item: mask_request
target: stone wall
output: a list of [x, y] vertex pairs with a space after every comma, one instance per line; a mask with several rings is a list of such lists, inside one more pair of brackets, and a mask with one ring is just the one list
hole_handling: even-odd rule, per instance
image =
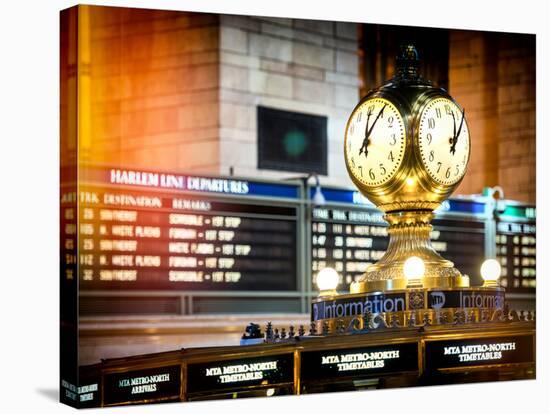
[[80, 159], [130, 167], [214, 173], [218, 171], [220, 163], [219, 128], [219, 19], [218, 15], [153, 10], [84, 6], [79, 6], [79, 27], [81, 52], [86, 48], [80, 70], [89, 73], [90, 83], [89, 99], [83, 95], [81, 105], [88, 106], [92, 122], [89, 129], [81, 139]]
[[480, 32], [450, 31], [449, 92], [466, 110], [472, 140], [471, 157], [467, 174], [456, 193], [461, 194], [480, 193], [485, 186], [501, 185], [507, 198], [534, 203], [536, 199], [536, 189], [535, 164], [536, 160], [535, 99], [535, 47], [534, 36], [498, 34]]
[[232, 166], [236, 175], [255, 176], [276, 178], [300, 175], [295, 173], [257, 170], [257, 105], [279, 109], [328, 116], [328, 177], [323, 177], [323, 183], [350, 184], [344, 164], [343, 151], [343, 140], [346, 121], [351, 111], [359, 100], [358, 32], [355, 24], [334, 22], [221, 15], [220, 20], [220, 124], [221, 166], [220, 173], [227, 174]]

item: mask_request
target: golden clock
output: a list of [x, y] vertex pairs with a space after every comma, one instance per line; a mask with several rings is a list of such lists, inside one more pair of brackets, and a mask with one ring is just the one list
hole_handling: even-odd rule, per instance
[[449, 288], [469, 286], [469, 278], [454, 267], [453, 263], [440, 256], [431, 246], [430, 239], [432, 213], [458, 186], [465, 174], [470, 154], [470, 136], [465, 112], [444, 89], [438, 88], [418, 75], [418, 55], [413, 45], [403, 47], [396, 63], [396, 75], [384, 85], [368, 93], [353, 110], [347, 123], [344, 138], [345, 161], [350, 178], [364, 195], [385, 213], [384, 218], [389, 224], [389, 246], [384, 256], [377, 262], [369, 266], [362, 278], [351, 285], [351, 293], [374, 291], [385, 291], [406, 288], [408, 283], [403, 270], [405, 261], [412, 256], [420, 257], [425, 265], [422, 284], [426, 288]]
[[418, 133], [418, 148], [423, 167], [433, 180], [442, 185], [454, 185], [462, 179], [465, 174], [470, 152], [470, 142], [469, 131], [465, 116], [465, 110], [460, 108], [455, 102], [448, 98], [439, 97], [429, 101], [420, 115]]
[[350, 175], [354, 181], [368, 187], [372, 187], [386, 184], [395, 176], [403, 161], [406, 141], [405, 125], [402, 117], [396, 106], [386, 99], [375, 97], [362, 102], [354, 109], [347, 126], [345, 136], [345, 153], [346, 163]]

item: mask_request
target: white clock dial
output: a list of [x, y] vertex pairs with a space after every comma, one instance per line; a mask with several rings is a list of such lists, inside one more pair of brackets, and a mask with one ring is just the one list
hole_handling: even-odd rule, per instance
[[433, 180], [440, 184], [449, 185], [455, 184], [464, 176], [469, 158], [470, 148], [470, 139], [468, 127], [464, 115], [464, 111], [452, 101], [446, 98], [437, 98], [427, 104], [421, 115], [419, 127], [419, 149], [422, 162], [426, 170]]
[[387, 183], [397, 172], [404, 157], [406, 138], [404, 122], [397, 108], [388, 100], [381, 98], [373, 98], [362, 103], [352, 114], [348, 122], [345, 135], [345, 148], [346, 162], [349, 170], [356, 180], [368, 186], [375, 186]]

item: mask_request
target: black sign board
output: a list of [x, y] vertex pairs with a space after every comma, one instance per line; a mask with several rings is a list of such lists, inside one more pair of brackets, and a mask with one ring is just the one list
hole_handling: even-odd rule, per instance
[[426, 371], [433, 371], [441, 369], [516, 363], [534, 363], [534, 336], [512, 336], [457, 340], [435, 341], [426, 341], [425, 346]]
[[127, 402], [154, 401], [174, 399], [179, 398], [181, 386], [181, 365], [153, 368], [122, 373], [106, 374], [104, 384], [104, 402], [106, 405], [123, 403]]
[[112, 289], [259, 290], [295, 290], [297, 277], [297, 207], [285, 205], [270, 205], [224, 201], [206, 196], [191, 196], [176, 193], [110, 189], [106, 187], [88, 186], [80, 189], [79, 225], [68, 226], [62, 242], [71, 248], [78, 232], [80, 290]]
[[312, 212], [312, 270], [314, 274], [325, 267], [331, 267], [344, 277], [339, 289], [344, 289], [353, 281], [363, 275], [369, 265], [379, 260], [387, 250], [388, 242], [387, 223], [382, 219], [383, 215], [380, 211], [371, 210], [324, 208], [315, 208]]
[[466, 308], [493, 309], [504, 309], [504, 290], [476, 288], [469, 289], [443, 290], [428, 290], [426, 300], [422, 300], [420, 305], [415, 306], [411, 305], [412, 300], [407, 301], [407, 292], [358, 294], [346, 296], [340, 296], [324, 300], [315, 300], [312, 304], [311, 316], [313, 321], [336, 318], [344, 318], [362, 315], [366, 312], [376, 313], [395, 312], [417, 309], [427, 309]]
[[480, 274], [480, 267], [485, 259], [485, 223], [482, 221], [463, 219], [445, 219], [437, 215], [432, 221], [433, 229], [431, 235], [431, 241], [433, 248], [446, 259], [452, 261], [454, 265], [461, 273], [469, 276], [471, 286], [479, 286], [483, 284], [483, 280]]
[[301, 356], [301, 378], [305, 381], [328, 381], [345, 377], [351, 377], [381, 375], [399, 372], [418, 371], [418, 343], [414, 343], [406, 343], [357, 348], [303, 352]]
[[327, 161], [328, 157], [327, 142], [327, 117], [281, 110], [259, 106], [257, 114], [258, 118], [258, 168], [307, 173], [327, 174]]
[[84, 383], [78, 387], [78, 397], [80, 405], [79, 406], [80, 408], [97, 407], [100, 405], [99, 396], [99, 381], [92, 383]]
[[504, 309], [505, 295], [504, 290], [500, 290], [477, 288], [470, 289], [442, 290], [432, 290], [427, 293], [427, 307], [435, 310], [445, 308], [468, 308], [491, 309]]
[[243, 387], [262, 385], [288, 383], [293, 382], [293, 369], [294, 365], [293, 354], [285, 354], [262, 357], [250, 358], [246, 358], [224, 361], [192, 364], [188, 365], [187, 372], [187, 393], [198, 393], [207, 391], [214, 392], [221, 390], [236, 389]]
[[[325, 267], [331, 267], [344, 277], [338, 289], [345, 289], [349, 284], [362, 276], [370, 265], [378, 261], [386, 252], [389, 241], [387, 226], [380, 211], [369, 209], [323, 208], [313, 208], [312, 217], [312, 269], [314, 274]], [[432, 221], [433, 229], [431, 235], [431, 241], [433, 248], [445, 258], [454, 262], [456, 268], [470, 276], [471, 285], [481, 285], [482, 281], [479, 274], [479, 268], [484, 259], [485, 245], [484, 225], [483, 221], [469, 220], [444, 219], [440, 216]]]
[[368, 311], [372, 313], [392, 312], [403, 311], [407, 310], [406, 301], [406, 293], [373, 293], [375, 294], [356, 295], [349, 297], [338, 297], [324, 301], [319, 301], [312, 303], [312, 311], [311, 316], [313, 321], [325, 319], [348, 317], [356, 315], [361, 315]]
[[526, 222], [502, 221], [497, 221], [497, 232], [496, 239], [497, 257], [501, 264], [502, 274], [500, 282], [509, 292], [528, 293], [534, 293], [536, 286], [536, 226], [535, 222]]

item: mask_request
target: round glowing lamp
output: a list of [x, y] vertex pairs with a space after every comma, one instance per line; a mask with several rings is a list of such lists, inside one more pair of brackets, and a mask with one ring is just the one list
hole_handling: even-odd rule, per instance
[[500, 264], [497, 260], [493, 259], [486, 259], [482, 264], [480, 270], [481, 275], [484, 281], [483, 287], [494, 287], [498, 286], [498, 280], [501, 274], [501, 268]]
[[338, 285], [339, 281], [339, 276], [337, 272], [333, 268], [327, 267], [320, 271], [317, 275], [316, 282], [320, 292], [319, 296], [326, 296], [333, 295], [337, 294], [336, 289]]
[[421, 287], [422, 285], [421, 279], [424, 275], [425, 271], [425, 265], [424, 261], [420, 258], [416, 256], [411, 256], [404, 262], [403, 267], [403, 271], [406, 278], [408, 282], [406, 287]]

